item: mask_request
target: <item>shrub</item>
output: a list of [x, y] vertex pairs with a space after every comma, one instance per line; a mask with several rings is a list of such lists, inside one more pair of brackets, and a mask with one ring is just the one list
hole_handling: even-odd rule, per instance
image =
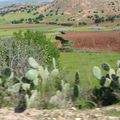
[[47, 39], [45, 35], [36, 31], [37, 32], [29, 31], [23, 32], [19, 31], [18, 33], [14, 33], [14, 35], [13, 37], [5, 38], [1, 38], [0, 46], [0, 70], [2, 70], [4, 68], [9, 67], [13, 69], [19, 77], [20, 76], [24, 74], [22, 73], [25, 73], [28, 67], [28, 64], [26, 62], [29, 57], [32, 56], [42, 65], [44, 66], [46, 64], [49, 66], [47, 67], [51, 67], [52, 59], [54, 57], [58, 64], [59, 52], [54, 43], [49, 39]]
[[40, 15], [34, 19], [41, 21], [43, 20], [44, 16], [42, 13], [41, 15]]

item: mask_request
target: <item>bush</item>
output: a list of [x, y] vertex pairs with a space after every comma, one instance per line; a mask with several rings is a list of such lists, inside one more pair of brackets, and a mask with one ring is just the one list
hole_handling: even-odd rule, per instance
[[37, 32], [29, 31], [23, 32], [19, 31], [18, 33], [14, 33], [13, 37], [5, 38], [1, 38], [0, 46], [0, 70], [2, 70], [4, 68], [9, 67], [13, 69], [18, 76], [24, 75], [22, 74], [25, 73], [28, 67], [28, 64], [26, 62], [28, 58], [29, 57], [31, 56], [35, 58], [40, 64], [44, 66], [44, 65], [48, 65], [49, 69], [51, 66], [53, 56], [54, 57], [58, 64], [59, 52], [54, 43], [49, 39], [47, 39], [45, 35], [41, 33]]

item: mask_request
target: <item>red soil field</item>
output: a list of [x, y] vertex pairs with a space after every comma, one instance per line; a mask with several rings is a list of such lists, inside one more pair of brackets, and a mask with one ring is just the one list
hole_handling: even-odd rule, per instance
[[73, 42], [73, 46], [76, 48], [85, 50], [94, 51], [111, 51], [120, 52], [120, 32], [113, 31], [111, 32], [94, 31], [93, 31], [89, 32], [70, 32], [63, 35], [61, 35], [59, 36], [65, 39], [65, 40], [69, 40]]

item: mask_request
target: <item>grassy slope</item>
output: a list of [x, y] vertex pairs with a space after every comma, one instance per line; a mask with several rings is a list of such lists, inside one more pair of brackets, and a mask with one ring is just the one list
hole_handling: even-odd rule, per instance
[[60, 62], [60, 64], [63, 70], [67, 72], [68, 78], [70, 80], [74, 80], [75, 78], [74, 79], [75, 72], [79, 71], [80, 73], [80, 77], [82, 86], [86, 87], [90, 87], [97, 86], [98, 84], [98, 80], [95, 79], [92, 73], [92, 70], [93, 66], [101, 66], [102, 63], [109, 63], [114, 69], [116, 66], [116, 61], [120, 59], [120, 54], [118, 53], [98, 53], [76, 52], [72, 52], [68, 53], [61, 53]]
[[34, 18], [37, 16], [32, 14], [33, 13], [21, 12], [16, 12], [14, 13], [10, 13], [4, 16], [0, 16], [0, 24], [9, 23], [14, 20], [18, 20], [22, 18], [26, 19], [30, 18]]
[[56, 21], [57, 18], [58, 22], [63, 22], [65, 20], [66, 16], [62, 15], [55, 15], [51, 16], [45, 16], [44, 21], [51, 22], [49, 21], [53, 22], [57, 22]]

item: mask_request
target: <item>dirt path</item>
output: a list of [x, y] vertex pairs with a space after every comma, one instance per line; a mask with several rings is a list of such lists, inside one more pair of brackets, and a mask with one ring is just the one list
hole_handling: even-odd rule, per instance
[[54, 110], [43, 110], [29, 109], [24, 112], [25, 113], [18, 114], [14, 113], [13, 109], [0, 109], [0, 120], [120, 120], [120, 105], [115, 105], [117, 106], [113, 106], [102, 108], [98, 108], [90, 110], [87, 110], [79, 111], [74, 108], [68, 109], [64, 110], [66, 109]]

